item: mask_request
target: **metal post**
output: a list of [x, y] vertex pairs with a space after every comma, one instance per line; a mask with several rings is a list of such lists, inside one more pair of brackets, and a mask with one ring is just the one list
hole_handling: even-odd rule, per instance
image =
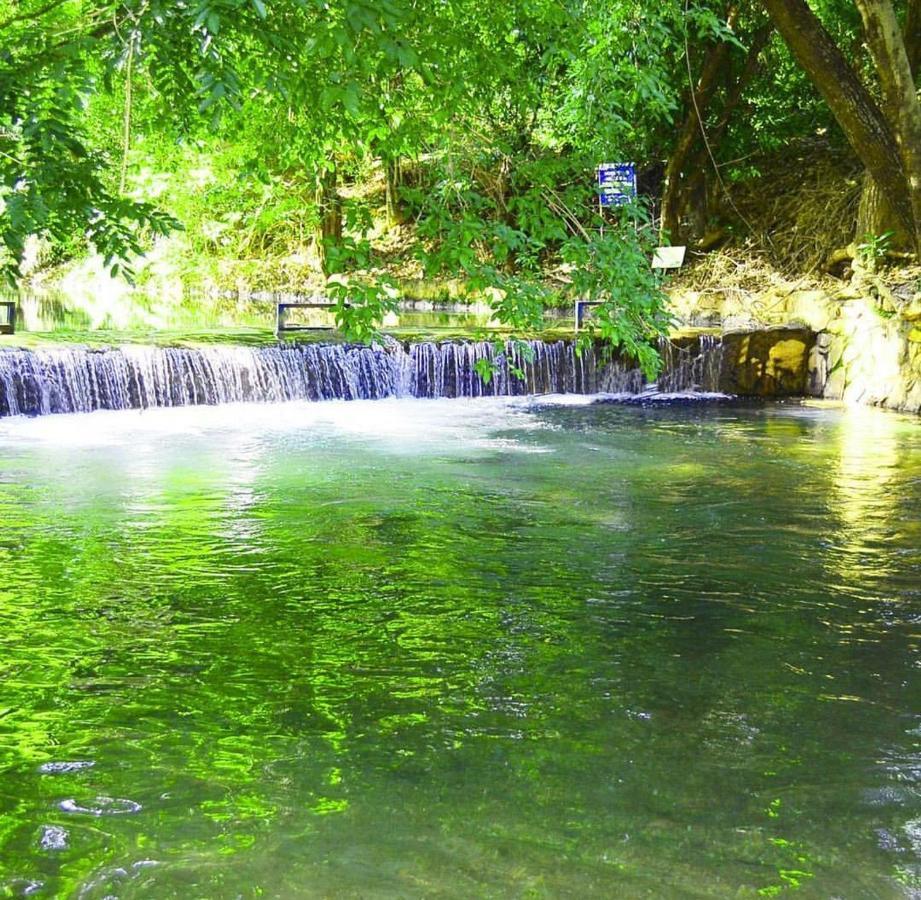
[[15, 301], [0, 301], [0, 308], [6, 311], [6, 321], [0, 321], [0, 334], [15, 334], [16, 306]]

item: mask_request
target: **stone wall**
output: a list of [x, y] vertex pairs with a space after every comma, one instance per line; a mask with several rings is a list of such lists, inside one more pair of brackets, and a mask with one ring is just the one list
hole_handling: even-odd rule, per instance
[[770, 396], [807, 395], [921, 413], [921, 294], [900, 304], [897, 310], [876, 298], [858, 295], [852, 291], [790, 290], [773, 289], [757, 295], [741, 291], [679, 292], [672, 297], [679, 317], [689, 326], [722, 327], [727, 350], [724, 361], [725, 389], [737, 393]]
[[792, 327], [724, 333], [721, 381], [723, 390], [736, 394], [765, 397], [803, 396], [809, 387], [809, 364], [816, 341], [815, 332], [805, 328]]
[[903, 315], [885, 316], [871, 301], [843, 303], [839, 315], [832, 320], [827, 330], [819, 335], [819, 345], [823, 349], [817, 365], [827, 373], [821, 396], [855, 403], [878, 405], [916, 413], [921, 412], [921, 322]]

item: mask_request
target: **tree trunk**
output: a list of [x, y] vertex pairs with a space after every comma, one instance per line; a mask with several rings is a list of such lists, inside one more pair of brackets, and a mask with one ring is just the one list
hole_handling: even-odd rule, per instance
[[692, 172], [686, 180], [686, 187], [683, 192], [686, 198], [685, 207], [687, 226], [685, 240], [696, 242], [707, 233], [715, 198], [708, 176], [709, 171], [705, 164], [698, 171]]
[[[867, 236], [880, 236], [888, 233], [892, 235], [890, 242], [891, 246], [898, 249], [912, 246], [911, 238], [872, 177], [866, 173], [859, 208], [857, 228], [857, 239], [861, 240]], [[921, 74], [921, 0], [909, 0], [903, 32], [904, 39], [909, 60], [916, 82]]]
[[747, 57], [741, 73], [735, 80], [727, 95], [719, 121], [711, 134], [711, 139], [716, 145], [720, 142], [730, 123], [733, 114], [741, 102], [745, 90], [754, 77], [759, 73], [761, 66], [761, 53], [767, 46], [774, 31], [773, 24], [769, 23], [759, 28], [751, 38]]
[[[666, 237], [674, 243], [681, 239], [681, 219], [685, 200], [683, 188], [686, 164], [696, 142], [700, 136], [700, 124], [699, 115], [703, 114], [712, 100], [729, 57], [729, 44], [721, 41], [709, 54], [696, 86], [692, 87], [688, 102], [688, 111], [669, 159], [665, 172], [666, 184], [662, 199], [661, 218], [661, 229], [664, 241]], [[732, 5], [727, 16], [727, 24], [732, 28], [738, 19], [738, 8]]]
[[890, 0], [855, 0], [863, 21], [868, 45], [880, 79], [884, 105], [894, 132], [908, 188], [908, 197], [914, 221], [914, 248], [921, 257], [921, 109], [914, 83], [905, 43]]
[[913, 75], [916, 82], [921, 78], [921, 0], [908, 0], [908, 5], [904, 29], [904, 37], [906, 50]]
[[338, 181], [336, 169], [332, 168], [323, 171], [318, 177], [315, 196], [319, 220], [319, 225], [316, 236], [317, 255], [324, 275], [329, 275], [329, 249], [341, 240], [343, 231], [342, 220], [342, 205], [337, 190]]
[[387, 223], [391, 228], [402, 224], [403, 220], [399, 197], [399, 188], [402, 183], [402, 166], [399, 158], [392, 159], [385, 157], [382, 161], [385, 179], [385, 203]]
[[[750, 40], [748, 55], [739, 75], [731, 77], [719, 119], [716, 124], [707, 134], [711, 151], [716, 152], [723, 139], [734, 114], [741, 102], [746, 88], [759, 71], [761, 64], [761, 54], [769, 42], [774, 30], [772, 23], [758, 29]], [[706, 185], [709, 180], [706, 175], [711, 166], [706, 145], [701, 141], [685, 166], [692, 174], [686, 191], [687, 197], [706, 198], [706, 209], [693, 208], [692, 201], [687, 202], [692, 208], [690, 214], [693, 221], [692, 235], [695, 240], [703, 237], [708, 233], [707, 228], [717, 209], [719, 199], [718, 184], [712, 185], [713, 190], [705, 187], [701, 192], [701, 184]]]
[[856, 237], [859, 242], [868, 236], [879, 237], [888, 233], [890, 246], [895, 249], [902, 249], [912, 246], [912, 240], [877, 184], [870, 174], [865, 172], [858, 213]]
[[797, 60], [825, 99], [852, 147], [867, 169], [906, 232], [915, 236], [914, 216], [901, 156], [892, 128], [868, 90], [864, 86], [827, 31], [804, 0], [761, 0]]

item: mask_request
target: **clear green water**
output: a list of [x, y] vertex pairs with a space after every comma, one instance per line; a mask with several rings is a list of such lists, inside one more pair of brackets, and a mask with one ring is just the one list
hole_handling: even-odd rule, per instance
[[[385, 401], [107, 414], [0, 423], [0, 894], [96, 898], [376, 897], [913, 897], [921, 885], [921, 422], [883, 413], [798, 407], [647, 409], [489, 401]], [[76, 772], [48, 772], [47, 763], [93, 762]]]

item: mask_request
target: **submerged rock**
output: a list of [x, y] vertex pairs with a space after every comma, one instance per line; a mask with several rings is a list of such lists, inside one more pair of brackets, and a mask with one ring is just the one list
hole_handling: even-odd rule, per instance
[[877, 788], [872, 788], [864, 790], [862, 794], [862, 799], [865, 804], [878, 807], [889, 806], [902, 806], [909, 802], [912, 798], [911, 792], [903, 788], [888, 786]]

